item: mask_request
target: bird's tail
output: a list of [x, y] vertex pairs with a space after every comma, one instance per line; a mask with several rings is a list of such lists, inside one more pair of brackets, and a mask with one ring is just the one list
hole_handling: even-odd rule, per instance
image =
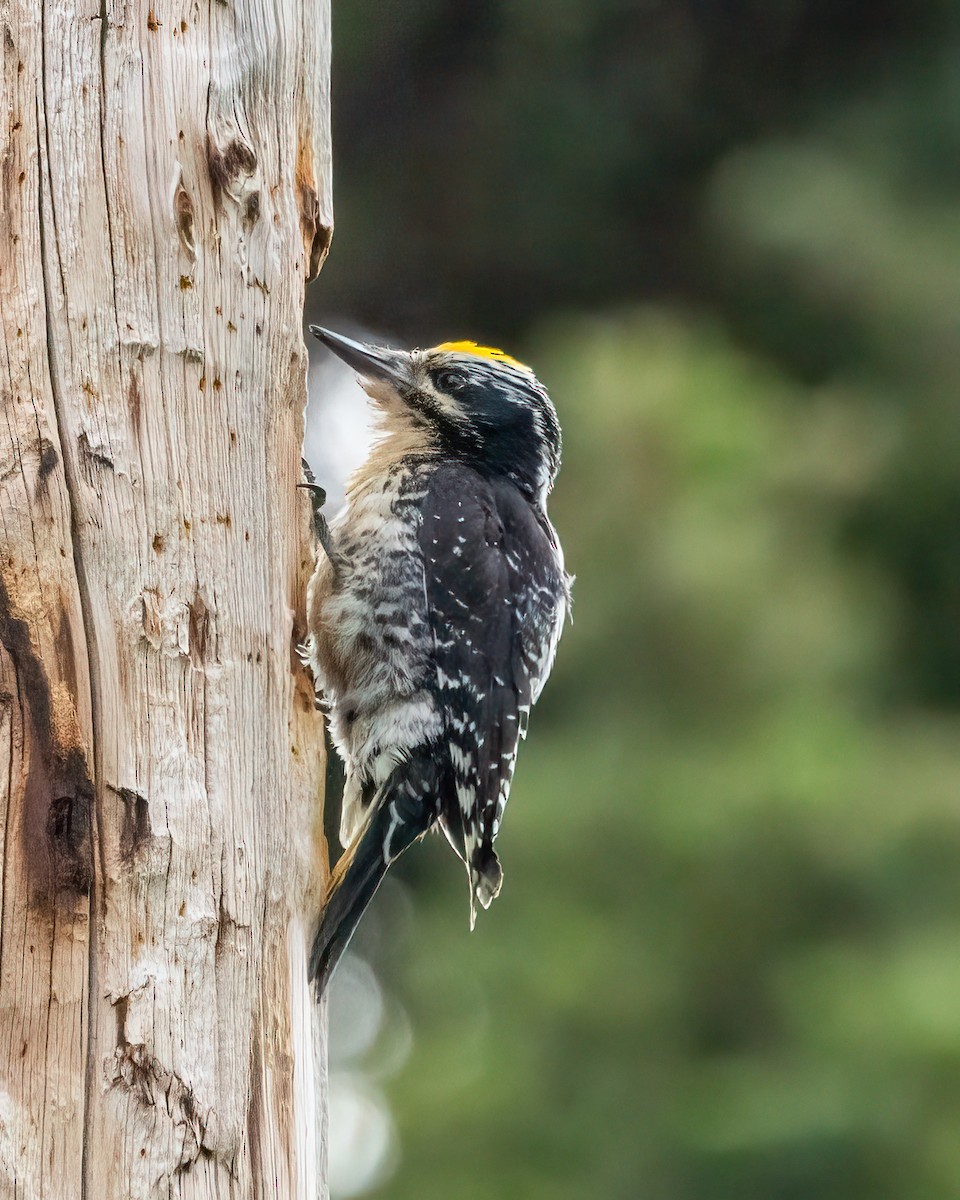
[[436, 819], [435, 791], [421, 771], [410, 771], [411, 763], [403, 763], [389, 780], [364, 829], [338, 861], [328, 885], [325, 903], [313, 941], [309, 963], [309, 973], [319, 999], [391, 863], [434, 824]]

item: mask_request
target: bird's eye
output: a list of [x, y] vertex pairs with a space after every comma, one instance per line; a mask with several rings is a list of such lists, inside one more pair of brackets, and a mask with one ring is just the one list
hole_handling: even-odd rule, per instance
[[437, 387], [442, 391], [449, 393], [459, 391], [466, 383], [466, 378], [464, 374], [455, 370], [445, 370], [438, 373], [436, 380]]

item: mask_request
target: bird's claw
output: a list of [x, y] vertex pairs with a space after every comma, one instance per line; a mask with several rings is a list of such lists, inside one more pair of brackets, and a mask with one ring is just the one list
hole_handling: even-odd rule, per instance
[[301, 459], [302, 469], [305, 479], [297, 484], [298, 488], [308, 490], [310, 494], [315, 536], [327, 555], [331, 562], [335, 562], [335, 555], [333, 551], [332, 536], [326, 519], [322, 511], [327, 499], [326, 490], [317, 482], [309, 465], [306, 460]]

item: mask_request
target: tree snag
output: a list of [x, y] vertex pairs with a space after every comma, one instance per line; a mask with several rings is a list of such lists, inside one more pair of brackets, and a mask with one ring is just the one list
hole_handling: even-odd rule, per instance
[[307, 508], [297, 490], [307, 365], [301, 323], [304, 283], [318, 271], [331, 236], [328, 0], [238, 0], [207, 4], [168, 0], [0, 0], [0, 326], [2, 330], [0, 469], [0, 904], [0, 1197], [315, 1197], [323, 1193], [323, 1030], [306, 985], [305, 948], [323, 874], [321, 725], [295, 653], [295, 616], [311, 561]]

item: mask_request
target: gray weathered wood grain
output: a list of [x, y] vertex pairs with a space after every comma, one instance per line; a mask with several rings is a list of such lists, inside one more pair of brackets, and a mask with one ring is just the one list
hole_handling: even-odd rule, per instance
[[298, 480], [307, 357], [301, 335], [303, 288], [324, 258], [331, 231], [328, 0], [128, 0], [0, 0], [0, 326], [2, 330], [0, 468], [0, 830], [0, 1194], [27, 1197], [313, 1197], [322, 1193], [322, 1027], [305, 988], [304, 937], [323, 867], [321, 726], [295, 656], [295, 614], [311, 556]]

